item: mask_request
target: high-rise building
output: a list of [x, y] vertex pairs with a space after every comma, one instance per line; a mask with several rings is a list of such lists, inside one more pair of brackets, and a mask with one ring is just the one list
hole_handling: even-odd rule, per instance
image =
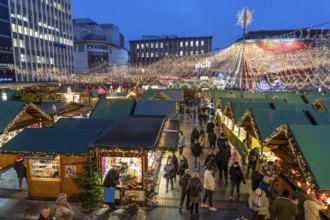
[[[13, 65], [15, 70], [16, 82], [47, 81], [54, 80], [54, 75], [65, 75], [73, 72], [73, 44], [72, 29], [71, 6], [71, 0], [8, 0], [9, 5], [9, 11], [11, 27], [11, 32], [13, 47], [14, 61]], [[2, 2], [6, 2], [7, 0], [0, 0]], [[0, 35], [3, 31], [2, 29]]]
[[8, 0], [0, 0], [0, 83], [5, 82], [14, 82], [15, 80], [15, 76], [13, 68], [12, 68], [14, 64], [13, 55], [13, 51], [11, 34], [10, 19], [9, 13]]
[[156, 36], [143, 36], [141, 40], [134, 40], [130, 41], [131, 64], [136, 65], [140, 64], [145, 65], [150, 64], [157, 61], [162, 58], [170, 56], [190, 56], [198, 54], [205, 54], [211, 52], [212, 44], [212, 38], [214, 38], [210, 36], [202, 37], [178, 37], [174, 35], [169, 36], [165, 35], [160, 37]]
[[92, 20], [88, 18], [81, 18], [77, 19], [73, 19], [74, 41], [74, 69], [75, 73], [102, 72], [107, 72], [111, 66], [118, 66], [127, 65], [129, 61], [128, 51], [124, 47], [124, 35], [119, 32], [119, 28], [113, 24], [98, 24]]

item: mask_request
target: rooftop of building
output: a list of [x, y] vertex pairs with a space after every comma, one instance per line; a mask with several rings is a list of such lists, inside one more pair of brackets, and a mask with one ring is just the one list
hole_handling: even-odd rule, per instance
[[211, 38], [212, 40], [213, 36], [195, 36], [183, 37], [179, 37], [175, 35], [166, 35], [156, 36], [150, 35], [146, 35], [141, 37], [143, 38], [139, 40], [130, 40], [130, 42], [141, 41], [147, 41], [151, 40], [150, 41], [158, 40], [175, 39], [188, 39], [205, 38]]

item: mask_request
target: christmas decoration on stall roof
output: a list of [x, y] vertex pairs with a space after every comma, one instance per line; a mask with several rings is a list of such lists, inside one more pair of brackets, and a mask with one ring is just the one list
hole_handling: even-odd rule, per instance
[[85, 156], [83, 164], [84, 171], [82, 173], [78, 173], [77, 178], [74, 179], [77, 186], [82, 192], [78, 196], [79, 202], [83, 208], [89, 212], [99, 208], [103, 201], [103, 196], [102, 177], [101, 173], [98, 168], [97, 160], [95, 152], [91, 151], [88, 155]]
[[238, 121], [237, 126], [241, 126], [244, 121], [249, 117], [252, 125], [252, 129], [255, 134], [255, 136], [258, 141], [258, 143], [262, 146], [266, 146], [263, 144], [265, 144], [261, 139], [259, 133], [256, 122], [255, 122], [252, 111], [249, 108], [249, 110], [245, 112], [240, 120]]

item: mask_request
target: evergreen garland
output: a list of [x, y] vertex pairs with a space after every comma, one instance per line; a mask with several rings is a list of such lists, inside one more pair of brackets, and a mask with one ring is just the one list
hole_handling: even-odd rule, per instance
[[84, 165], [83, 163], [84, 170], [82, 173], [78, 173], [76, 180], [75, 178], [75, 182], [78, 188], [83, 191], [78, 195], [78, 200], [82, 207], [88, 211], [88, 212], [93, 211], [100, 207], [103, 202], [103, 196], [102, 177], [101, 173], [98, 169], [96, 155], [91, 152], [85, 156]]

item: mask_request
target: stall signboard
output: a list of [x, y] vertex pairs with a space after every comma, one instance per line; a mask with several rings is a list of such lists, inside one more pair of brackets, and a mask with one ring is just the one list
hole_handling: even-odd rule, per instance
[[76, 178], [77, 176], [76, 165], [66, 164], [65, 167], [65, 177], [68, 178]]

